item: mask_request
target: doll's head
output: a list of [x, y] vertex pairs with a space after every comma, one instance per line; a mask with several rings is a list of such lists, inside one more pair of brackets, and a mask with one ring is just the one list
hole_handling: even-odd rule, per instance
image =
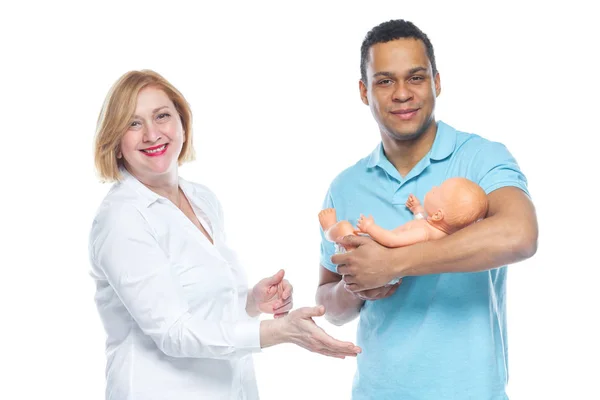
[[488, 204], [487, 197], [483, 189], [475, 183], [465, 178], [456, 177], [447, 179], [438, 187], [434, 187], [425, 195], [424, 202], [424, 206], [425, 210], [428, 215], [428, 221], [440, 229], [449, 234], [461, 229], [485, 217], [488, 209]]

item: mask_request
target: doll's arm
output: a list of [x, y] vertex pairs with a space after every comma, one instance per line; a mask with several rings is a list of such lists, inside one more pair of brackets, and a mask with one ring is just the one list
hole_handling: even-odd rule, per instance
[[361, 232], [367, 233], [377, 242], [387, 247], [399, 247], [406, 246], [427, 240], [427, 232], [424, 226], [412, 226], [408, 229], [399, 230], [397, 227], [395, 231], [387, 230], [375, 224], [374, 220], [372, 216], [366, 217], [362, 215], [358, 220], [357, 225]]
[[412, 194], [410, 194], [405, 204], [408, 209], [409, 207], [409, 209], [417, 219], [423, 219], [425, 215], [425, 210], [421, 203], [420, 202], [417, 197]]

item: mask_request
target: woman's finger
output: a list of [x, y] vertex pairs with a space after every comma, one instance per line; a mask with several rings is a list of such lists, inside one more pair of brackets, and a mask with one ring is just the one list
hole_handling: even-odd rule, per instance
[[279, 306], [275, 306], [274, 304], [274, 310], [273, 308], [274, 313], [280, 313], [291, 310], [293, 302], [292, 299], [289, 299], [288, 301]]

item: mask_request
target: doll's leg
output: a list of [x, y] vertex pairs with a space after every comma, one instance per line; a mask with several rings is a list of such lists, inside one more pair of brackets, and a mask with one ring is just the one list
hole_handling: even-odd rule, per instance
[[318, 215], [321, 226], [323, 229], [325, 231], [332, 227], [337, 221], [335, 208], [328, 208], [323, 210], [318, 214]]

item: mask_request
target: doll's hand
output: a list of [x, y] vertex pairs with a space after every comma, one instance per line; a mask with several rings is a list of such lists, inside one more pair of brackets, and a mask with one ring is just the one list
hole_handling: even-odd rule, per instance
[[374, 220], [372, 216], [366, 217], [365, 216], [361, 214], [361, 215], [357, 222], [357, 226], [360, 232], [364, 233], [368, 233], [368, 230], [375, 224]]
[[414, 214], [416, 206], [417, 207], [420, 206], [420, 201], [412, 194], [410, 194], [405, 204], [407, 208], [409, 208]]

